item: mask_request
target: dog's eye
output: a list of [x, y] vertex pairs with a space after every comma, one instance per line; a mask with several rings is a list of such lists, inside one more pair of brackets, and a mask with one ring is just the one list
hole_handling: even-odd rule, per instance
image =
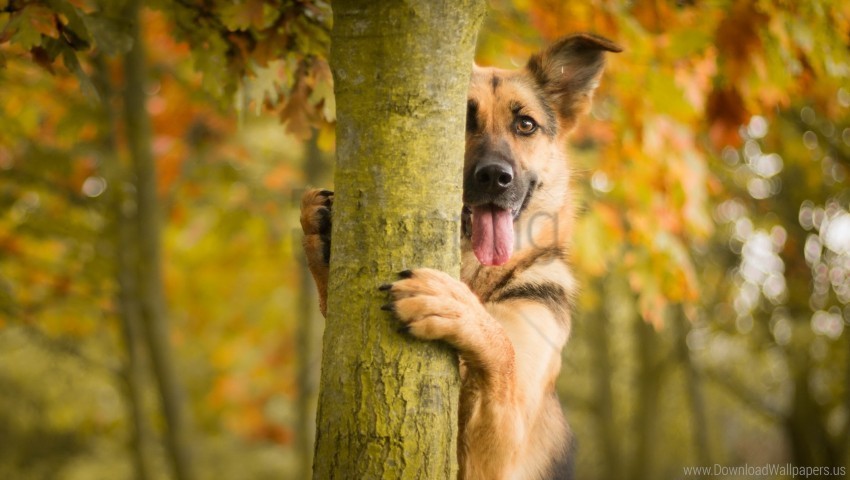
[[515, 122], [515, 129], [518, 134], [523, 135], [531, 135], [537, 130], [538, 126], [536, 122], [530, 117], [526, 116], [519, 116]]

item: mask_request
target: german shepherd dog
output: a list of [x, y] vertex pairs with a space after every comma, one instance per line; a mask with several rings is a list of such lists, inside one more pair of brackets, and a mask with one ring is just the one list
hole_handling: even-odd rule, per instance
[[[571, 477], [572, 437], [556, 396], [555, 383], [561, 364], [561, 351], [570, 334], [570, 303], [576, 287], [568, 262], [568, 246], [574, 215], [570, 165], [566, 151], [567, 137], [589, 106], [604, 66], [604, 53], [622, 51], [614, 42], [592, 34], [576, 34], [563, 38], [531, 58], [522, 70], [474, 67], [468, 97], [463, 185], [461, 282], [441, 272], [426, 268], [402, 272], [399, 280], [379, 287], [389, 293], [390, 301], [384, 308], [393, 312], [411, 335], [422, 339], [446, 341], [459, 352], [462, 382], [459, 412], [458, 456], [461, 479], [559, 479]], [[310, 190], [303, 196], [301, 217], [306, 255], [320, 294], [320, 307], [325, 314], [333, 193], [326, 190]]]

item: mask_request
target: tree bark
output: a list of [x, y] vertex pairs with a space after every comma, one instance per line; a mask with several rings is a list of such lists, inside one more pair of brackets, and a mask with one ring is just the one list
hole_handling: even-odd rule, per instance
[[445, 344], [417, 341], [395, 331], [398, 326], [390, 314], [379, 309], [387, 297], [376, 289], [380, 283], [396, 279], [395, 273], [408, 268], [429, 267], [459, 275], [459, 220], [461, 208], [461, 179], [464, 150], [466, 98], [476, 36], [485, 10], [482, 0], [393, 1], [335, 0], [331, 56], [337, 105], [337, 153], [327, 327], [324, 334], [314, 478], [436, 478], [456, 478], [457, 413], [459, 386], [456, 355]]
[[145, 106], [146, 95], [144, 88], [147, 72], [145, 66], [145, 56], [140, 30], [140, 0], [129, 0], [126, 18], [131, 22], [130, 33], [133, 39], [133, 47], [125, 56], [125, 85], [124, 102], [128, 144], [136, 178], [137, 234], [135, 240], [138, 244], [139, 260], [137, 267], [139, 299], [145, 335], [167, 426], [165, 443], [177, 480], [191, 480], [196, 478], [191, 457], [189, 425], [181, 385], [172, 359], [166, 307], [162, 283], [159, 214], [156, 183], [156, 172], [151, 150], [151, 134], [150, 119]]

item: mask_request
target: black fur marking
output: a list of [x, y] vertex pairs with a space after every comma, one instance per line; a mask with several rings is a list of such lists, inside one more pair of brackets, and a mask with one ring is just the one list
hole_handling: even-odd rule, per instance
[[331, 250], [331, 239], [330, 235], [319, 235], [322, 243], [322, 254], [323, 260], [325, 264], [329, 264], [330, 260]]
[[318, 233], [321, 235], [330, 235], [332, 222], [331, 217], [331, 212], [329, 208], [325, 207], [321, 207], [316, 210], [318, 217]]
[[560, 285], [550, 282], [546, 283], [525, 283], [518, 285], [509, 287], [498, 295], [494, 301], [502, 301], [514, 299], [521, 299], [539, 302], [544, 305], [560, 318], [569, 313], [570, 307], [570, 297], [564, 288]]
[[499, 282], [493, 288], [490, 295], [481, 300], [486, 303], [492, 301], [493, 293], [498, 292], [507, 286], [514, 279], [516, 274], [528, 268], [535, 263], [542, 260], [549, 260], [562, 259], [566, 256], [563, 249], [556, 246], [552, 246], [540, 250], [533, 255], [523, 260], [513, 268], [506, 272]]
[[462, 208], [461, 221], [461, 233], [464, 238], [471, 238], [472, 231], [471, 220], [471, 210], [467, 207]]
[[520, 214], [524, 212], [530, 202], [532, 196], [534, 192], [538, 189], [537, 184], [538, 182], [536, 173], [533, 172], [529, 172], [529, 186], [527, 190], [526, 196], [524, 199], [518, 212]]
[[541, 128], [547, 136], [554, 137], [557, 133], [557, 124], [555, 111], [549, 102], [544, 92], [539, 88], [535, 88], [534, 90], [536, 98], [543, 109], [546, 119], [546, 123]]
[[474, 100], [469, 100], [467, 104], [466, 132], [470, 133], [474, 133], [479, 130], [478, 113], [478, 103]]
[[491, 83], [493, 92], [495, 94], [497, 89], [501, 83], [501, 78], [495, 75], [493, 75], [491, 79]]

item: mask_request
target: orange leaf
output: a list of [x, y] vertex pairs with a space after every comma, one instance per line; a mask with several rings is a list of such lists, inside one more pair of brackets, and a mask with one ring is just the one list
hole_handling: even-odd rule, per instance
[[54, 14], [49, 8], [39, 5], [32, 5], [27, 7], [26, 13], [31, 25], [33, 29], [46, 36], [57, 39], [59, 38], [59, 32], [56, 23], [56, 19]]
[[751, 115], [746, 109], [742, 96], [736, 87], [715, 87], [708, 97], [706, 108], [706, 116], [710, 125], [709, 136], [713, 144], [718, 150], [728, 145], [737, 146], [741, 145], [741, 139], [738, 131], [740, 126], [747, 123]]

